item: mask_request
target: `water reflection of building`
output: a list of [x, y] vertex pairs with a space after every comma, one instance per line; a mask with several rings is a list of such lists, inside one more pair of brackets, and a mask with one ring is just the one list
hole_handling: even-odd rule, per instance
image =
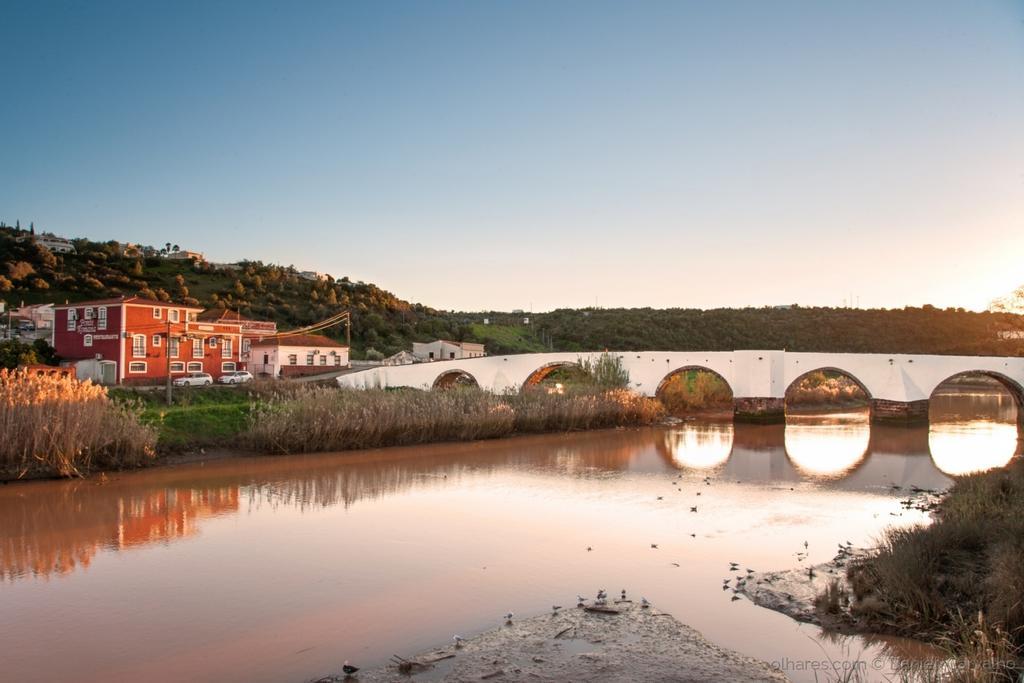
[[159, 487], [143, 492], [117, 485], [99, 486], [92, 482], [37, 482], [19, 486], [24, 495], [0, 495], [0, 577], [7, 579], [30, 575], [43, 577], [68, 573], [80, 567], [88, 567], [100, 549], [122, 549], [154, 542], [183, 538], [197, 533], [200, 519], [238, 510], [238, 487], [204, 489]]

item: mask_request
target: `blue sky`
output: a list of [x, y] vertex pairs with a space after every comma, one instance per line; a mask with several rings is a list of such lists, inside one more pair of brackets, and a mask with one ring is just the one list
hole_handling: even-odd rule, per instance
[[261, 259], [375, 282], [405, 298], [448, 309], [548, 309], [565, 306], [735, 306], [790, 303], [838, 305], [851, 296], [863, 306], [941, 305], [979, 308], [1024, 280], [1024, 1], [699, 2], [121, 3], [8, 2], [1, 3], [0, 217], [67, 235], [158, 244], [171, 240], [216, 260]]

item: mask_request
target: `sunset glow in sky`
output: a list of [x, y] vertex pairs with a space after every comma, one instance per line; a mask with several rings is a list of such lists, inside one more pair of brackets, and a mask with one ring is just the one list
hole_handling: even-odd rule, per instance
[[7, 2], [2, 5], [0, 218], [64, 235], [158, 244], [170, 241], [219, 261], [256, 258], [373, 282], [411, 301], [462, 310], [599, 306], [708, 307], [778, 304], [839, 305], [851, 296], [864, 307], [932, 304], [980, 309], [1024, 280], [1024, 1], [805, 2], [749, 2], [284, 3], [93, 3]]

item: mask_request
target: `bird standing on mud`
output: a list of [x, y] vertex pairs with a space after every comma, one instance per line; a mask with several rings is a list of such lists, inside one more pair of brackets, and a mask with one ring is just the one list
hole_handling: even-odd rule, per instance
[[511, 625], [513, 616], [515, 615], [511, 611], [504, 615], [505, 623], [507, 625]]
[[346, 660], [343, 664], [342, 671], [344, 672], [346, 679], [352, 677], [360, 668], [352, 665]]
[[457, 634], [453, 635], [453, 639], [455, 648], [461, 648], [464, 638]]

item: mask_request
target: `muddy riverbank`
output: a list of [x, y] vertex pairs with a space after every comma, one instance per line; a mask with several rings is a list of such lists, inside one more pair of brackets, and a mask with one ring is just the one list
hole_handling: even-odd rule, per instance
[[[612, 613], [595, 612], [572, 606], [547, 614], [521, 620], [517, 619], [470, 639], [409, 658], [383, 667], [359, 672], [357, 679], [363, 683], [380, 683], [411, 680], [418, 681], [447, 681], [455, 683], [486, 680], [511, 681], [713, 681], [786, 681], [786, 677], [766, 663], [715, 645], [697, 631], [654, 607], [645, 608], [632, 601], [619, 601], [608, 605]], [[318, 679], [322, 683], [334, 683], [346, 680], [343, 674]]]

